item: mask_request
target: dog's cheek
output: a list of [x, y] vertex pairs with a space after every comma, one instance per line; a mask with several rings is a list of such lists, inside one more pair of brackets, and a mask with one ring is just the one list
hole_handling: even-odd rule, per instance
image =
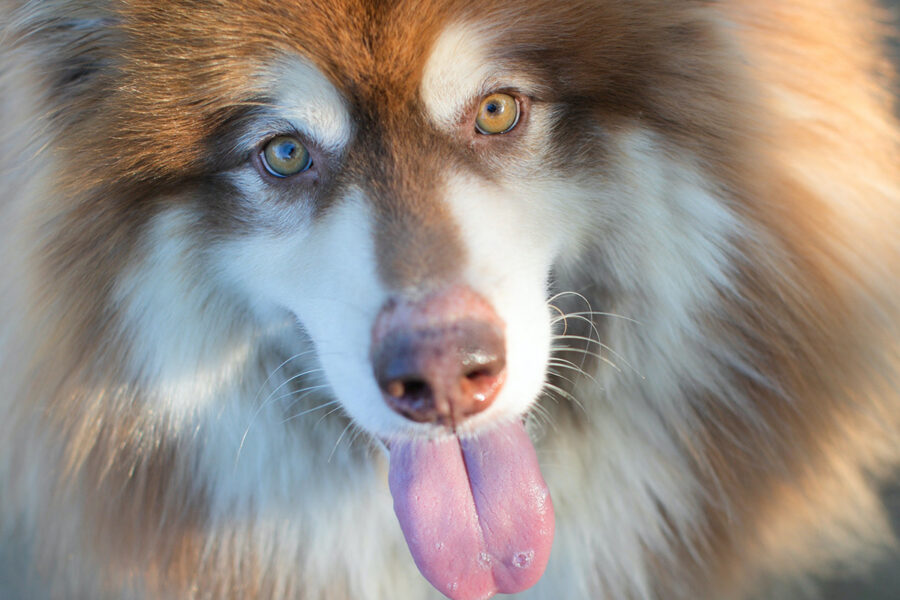
[[375, 382], [369, 355], [371, 343], [372, 326], [379, 311], [389, 296], [378, 276], [374, 243], [372, 210], [361, 191], [353, 189], [335, 202], [327, 212], [311, 222], [304, 231], [286, 235], [265, 235], [233, 242], [228, 263], [243, 263], [237, 271], [240, 285], [264, 313], [292, 315], [309, 336], [326, 380], [343, 408], [363, 428], [374, 434], [391, 435], [411, 425], [387, 407]]
[[301, 284], [305, 268], [304, 257], [308, 254], [314, 229], [312, 205], [299, 197], [292, 210], [278, 209], [275, 194], [260, 180], [259, 175], [246, 169], [231, 175], [231, 183], [242, 191], [241, 203], [245, 211], [242, 221], [244, 227], [231, 231], [219, 232], [210, 252], [215, 277], [221, 282], [223, 288], [231, 290], [242, 298], [243, 302], [260, 321], [283, 318], [285, 310], [289, 308]]

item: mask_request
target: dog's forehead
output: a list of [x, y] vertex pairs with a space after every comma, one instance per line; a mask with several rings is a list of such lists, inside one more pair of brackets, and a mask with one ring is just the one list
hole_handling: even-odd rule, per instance
[[[149, 0], [129, 0], [116, 5], [122, 30], [129, 43], [118, 59], [122, 100], [116, 122], [128, 123], [129, 131], [160, 143], [145, 146], [157, 153], [200, 147], [190, 142], [214, 134], [214, 124], [238, 108], [266, 105], [279, 78], [258, 78], [260, 72], [275, 73], [286, 57], [295, 57], [313, 66], [341, 97], [353, 121], [362, 122], [367, 115], [384, 122], [384, 116], [418, 113], [424, 100], [435, 122], [446, 121], [464, 98], [472, 95], [473, 80], [484, 74], [485, 65], [513, 64], [548, 65], [547, 45], [562, 51], [568, 37], [556, 35], [549, 40], [542, 40], [547, 23], [577, 23], [577, 15], [568, 2], [563, 9], [551, 3], [518, 1], [469, 3], [453, 0], [377, 2], [370, 0], [334, 0], [328, 3], [274, 3], [257, 0], [196, 3], [179, 0], [167, 3], [165, 11]], [[172, 107], [162, 130], [158, 119], [149, 118], [163, 107]], [[301, 86], [310, 83], [325, 92], [314, 77], [292, 77]], [[197, 109], [208, 113], [208, 118], [196, 119]], [[297, 68], [281, 72], [297, 76]], [[297, 94], [298, 101], [306, 100], [305, 94]]]
[[[471, 95], [481, 79], [499, 70], [498, 59], [506, 58], [528, 24], [506, 18], [517, 11], [528, 15], [529, 22], [538, 20], [539, 7], [527, 2], [480, 2], [477, 7], [455, 0], [379, 2], [366, 2], [359, 0], [339, 0], [325, 4], [310, 3], [281, 6], [276, 9], [264, 3], [227, 3], [234, 12], [235, 28], [241, 20], [248, 22], [248, 27], [234, 31], [233, 37], [241, 38], [255, 60], [264, 62], [278, 56], [294, 54], [316, 67], [350, 103], [380, 112], [406, 106], [424, 99], [438, 121], [446, 120], [449, 107], [458, 105], [457, 97]], [[209, 31], [211, 38], [232, 37], [230, 32]], [[269, 31], [260, 26], [269, 22]]]
[[[435, 38], [422, 43], [423, 52], [403, 67], [393, 66], [406, 72], [396, 78], [403, 84], [387, 84], [380, 75], [376, 78], [358, 71], [353, 78], [338, 75], [334, 80], [329, 79], [317, 64], [298, 54], [285, 56], [263, 70], [264, 85], [274, 91], [275, 106], [288, 118], [325, 146], [336, 150], [346, 145], [352, 137], [351, 109], [359, 109], [375, 118], [391, 112], [398, 113], [422, 112], [421, 116], [444, 130], [451, 129], [468, 104], [479, 95], [504, 86], [529, 87], [528, 78], [508, 68], [508, 63], [491, 56], [490, 49], [495, 37], [478, 24], [456, 22], [444, 26]], [[336, 64], [338, 70], [346, 65]]]
[[[280, 27], [272, 46], [281, 47], [315, 65], [333, 84], [352, 105], [360, 105], [368, 109], [375, 107], [388, 109], [398, 103], [405, 104], [415, 100], [429, 49], [454, 12], [450, 3], [433, 2], [425, 4], [405, 1], [389, 3], [346, 1], [323, 4], [292, 6], [285, 9], [293, 17], [288, 27]], [[264, 55], [269, 50], [265, 44], [261, 48]]]
[[496, 34], [491, 34], [483, 24], [456, 22], [445, 26], [431, 45], [422, 69], [419, 92], [431, 119], [444, 128], [451, 127], [464, 105], [480, 93], [487, 93], [492, 87], [512, 84], [511, 76], [502, 60], [492, 58], [491, 47], [496, 41]]

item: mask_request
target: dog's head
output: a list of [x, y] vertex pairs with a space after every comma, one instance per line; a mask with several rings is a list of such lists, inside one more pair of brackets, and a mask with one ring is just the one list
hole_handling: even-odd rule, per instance
[[215, 391], [226, 377], [209, 357], [224, 356], [234, 339], [236, 314], [262, 332], [291, 316], [311, 342], [328, 388], [357, 426], [389, 446], [395, 507], [417, 562], [430, 581], [454, 598], [479, 598], [529, 587], [543, 572], [553, 533], [553, 510], [522, 421], [544, 388], [557, 316], [548, 301], [553, 281], [578, 282], [642, 314], [651, 311], [663, 326], [647, 335], [676, 337], [694, 306], [722, 276], [735, 216], [715, 198], [735, 169], [739, 134], [729, 126], [737, 92], [718, 61], [719, 45], [693, 2], [575, 2], [403, 3], [378, 8], [351, 1], [315, 5], [259, 2], [157, 3], [131, 0], [110, 12], [73, 21], [89, 60], [67, 64], [58, 84], [79, 112], [60, 111], [67, 162], [79, 166], [68, 190], [82, 201], [68, 213], [62, 248], [84, 247], [77, 239], [112, 229], [118, 247], [91, 248], [92, 269], [110, 274], [97, 289], [98, 305], [114, 306], [129, 348], [124, 355], [141, 382], [163, 381], [173, 393], [159, 395], [166, 410], [182, 416], [216, 400]]
[[[376, 32], [368, 55], [362, 47], [346, 52], [346, 62], [328, 49], [333, 65], [323, 69], [324, 55], [280, 53], [256, 77], [271, 100], [239, 125], [240, 153], [251, 158], [221, 175], [241, 196], [254, 198], [256, 231], [228, 237], [221, 245], [221, 274], [262, 308], [289, 310], [308, 333], [331, 389], [355, 423], [386, 443], [391, 453], [391, 484], [398, 516], [420, 569], [440, 590], [455, 597], [481, 597], [494, 591], [515, 592], [536, 582], [548, 558], [553, 531], [553, 509], [521, 420], [542, 389], [551, 343], [551, 313], [547, 303], [549, 272], [562, 247], [579, 233], [565, 200], [585, 194], [570, 178], [577, 165], [556, 166], [579, 147], [591, 154], [590, 127], [574, 140], [554, 130], [560, 116], [540, 99], [542, 87], [515, 56], [505, 57], [490, 49], [498, 43], [485, 25], [446, 24], [441, 33], [422, 39], [411, 33], [426, 29], [424, 22], [398, 39]], [[309, 48], [328, 47], [324, 39], [314, 39]]]

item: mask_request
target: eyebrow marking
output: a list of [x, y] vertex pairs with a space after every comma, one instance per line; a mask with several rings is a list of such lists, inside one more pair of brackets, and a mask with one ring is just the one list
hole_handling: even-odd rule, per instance
[[354, 127], [346, 100], [328, 78], [312, 63], [299, 56], [284, 56], [274, 62], [274, 66], [262, 74], [267, 89], [272, 90], [272, 110], [277, 119], [287, 121], [300, 133], [319, 144], [325, 150], [338, 152], [344, 149], [354, 135]]
[[458, 23], [450, 26], [441, 33], [433, 45], [424, 67], [420, 94], [431, 116], [437, 124], [443, 127], [452, 126], [463, 107], [474, 99], [490, 80], [494, 69], [489, 63], [486, 50], [489, 40], [480, 27]]
[[499, 90], [514, 89], [527, 94], [534, 91], [535, 83], [513, 66], [492, 56], [488, 51], [499, 34], [482, 24], [474, 25], [457, 23], [449, 26], [439, 35], [432, 47], [425, 64], [420, 89], [420, 95], [430, 116], [440, 127], [448, 129], [457, 123], [462, 113], [482, 97]]

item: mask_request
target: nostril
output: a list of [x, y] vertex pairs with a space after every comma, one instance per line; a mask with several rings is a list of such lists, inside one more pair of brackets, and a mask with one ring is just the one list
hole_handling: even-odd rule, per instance
[[406, 398], [412, 400], [424, 399], [431, 396], [431, 390], [429, 384], [423, 380], [411, 379], [406, 380], [394, 380], [387, 383], [385, 387], [386, 393], [392, 397], [398, 399]]
[[498, 376], [505, 369], [505, 361], [501, 355], [494, 354], [486, 355], [482, 353], [474, 359], [470, 356], [462, 363], [461, 376], [471, 380], [476, 380], [484, 378], [489, 378]]
[[498, 357], [488, 363], [468, 368], [461, 375], [461, 382], [462, 394], [459, 410], [466, 417], [482, 411], [490, 405], [503, 383], [505, 371], [505, 362]]
[[405, 378], [401, 379], [394, 379], [382, 384], [382, 389], [385, 394], [385, 398], [390, 407], [407, 418], [417, 422], [426, 422], [437, 419], [434, 394], [430, 385], [425, 380], [416, 378]]
[[483, 368], [480, 368], [465, 374], [465, 377], [471, 381], [475, 381], [487, 377], [492, 377], [493, 373], [487, 369]]

